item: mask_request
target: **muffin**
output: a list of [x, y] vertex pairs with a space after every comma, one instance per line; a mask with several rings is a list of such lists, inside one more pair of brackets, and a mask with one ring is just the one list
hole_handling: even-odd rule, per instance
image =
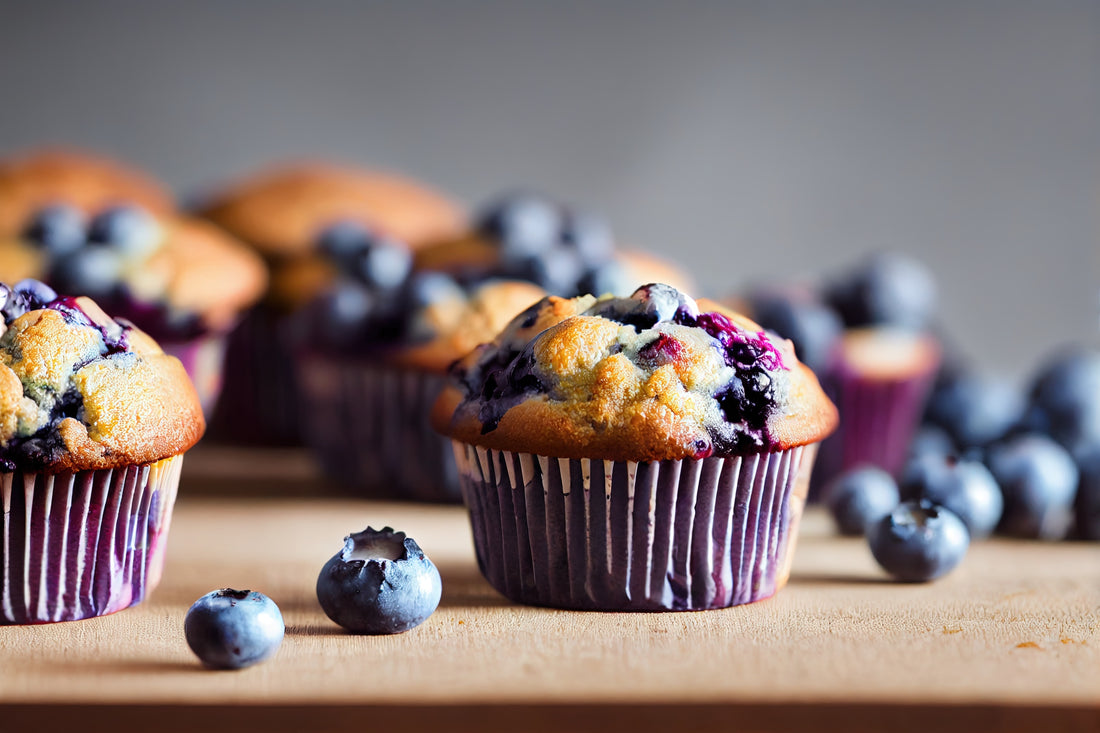
[[0, 164], [0, 207], [4, 212], [0, 240], [0, 277], [12, 282], [26, 278], [41, 279], [65, 295], [92, 295], [106, 310], [129, 319], [160, 342], [163, 349], [179, 358], [194, 381], [204, 407], [210, 411], [219, 395], [226, 334], [234, 327], [241, 313], [259, 299], [267, 278], [261, 259], [208, 222], [175, 215], [165, 194], [142, 177], [101, 160], [72, 154], [45, 153]]
[[342, 225], [342, 251], [338, 257], [331, 240], [326, 249], [343, 264], [343, 273], [336, 286], [315, 299], [296, 317], [295, 355], [305, 437], [327, 473], [363, 496], [450, 502], [461, 501], [451, 445], [430, 428], [430, 410], [444, 383], [449, 365], [500, 331], [514, 315], [546, 295], [537, 285], [514, 281], [489, 281], [465, 287], [444, 273], [411, 272], [411, 254], [398, 243], [376, 237], [361, 227], [356, 239], [347, 225]]
[[451, 380], [433, 409], [433, 426], [452, 439], [481, 571], [496, 589], [517, 602], [563, 608], [611, 610], [682, 610], [719, 608], [769, 598], [785, 583], [817, 443], [834, 429], [838, 415], [811, 371], [799, 363], [789, 342], [772, 337], [751, 321], [712, 302], [694, 300], [667, 285], [651, 284], [626, 297], [545, 298], [515, 318], [491, 343], [481, 345], [452, 368]]
[[[270, 284], [261, 304], [249, 313], [229, 344], [227, 363], [228, 396], [212, 420], [212, 432], [222, 439], [265, 444], [299, 444], [302, 421], [293, 398], [297, 391], [287, 333], [289, 316], [333, 284], [340, 269], [322, 249], [322, 231], [339, 224], [375, 229], [414, 248], [425, 242], [447, 237], [463, 228], [462, 210], [446, 197], [404, 177], [388, 173], [369, 172], [317, 162], [275, 167], [229, 186], [209, 197], [199, 212], [252, 247], [263, 257], [270, 271]], [[272, 395], [287, 395], [287, 399], [272, 399]]]
[[112, 320], [89, 298], [58, 297], [47, 285], [25, 280], [14, 287], [0, 286], [0, 311], [5, 322], [0, 340], [0, 486], [5, 510], [2, 516], [0, 623], [42, 623], [102, 616], [138, 603], [157, 585], [163, 564], [166, 539], [184, 452], [200, 439], [205, 423], [196, 394], [179, 360], [165, 354], [151, 338], [124, 319]]
[[502, 196], [483, 207], [470, 230], [418, 249], [416, 253], [416, 268], [445, 271], [463, 282], [474, 282], [490, 278], [504, 278], [526, 280], [537, 284], [549, 293], [565, 298], [587, 293], [628, 295], [643, 283], [664, 282], [685, 290], [692, 288], [689, 275], [654, 255], [619, 248], [608, 223], [592, 213], [557, 203], [541, 195], [517, 192]]

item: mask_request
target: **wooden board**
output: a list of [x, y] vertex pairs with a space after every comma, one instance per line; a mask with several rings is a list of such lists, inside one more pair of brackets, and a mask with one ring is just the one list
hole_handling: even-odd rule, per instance
[[[960, 570], [934, 584], [904, 585], [886, 581], [861, 541], [834, 537], [826, 517], [811, 511], [805, 520], [790, 585], [770, 601], [721, 611], [673, 614], [578, 613], [515, 606], [496, 594], [478, 574], [463, 509], [334, 498], [300, 457], [210, 452], [189, 466], [172, 528], [163, 583], [146, 604], [103, 619], [43, 626], [0, 628], [0, 732], [70, 724], [145, 727], [154, 715], [160, 730], [186, 730], [211, 720], [260, 723], [270, 730], [333, 730], [368, 721], [414, 728], [515, 730], [600, 729], [618, 721], [639, 730], [736, 722], [741, 729], [892, 729], [1001, 729], [1100, 730], [1100, 549], [1097, 545], [993, 541], [975, 545]], [[340, 548], [344, 534], [368, 526], [394, 525], [414, 536], [440, 568], [445, 583], [442, 606], [422, 627], [390, 638], [346, 635], [322, 614], [313, 589], [320, 566]], [[278, 602], [287, 623], [287, 639], [273, 660], [239, 672], [203, 670], [185, 644], [181, 624], [191, 601], [223, 585], [262, 590]], [[218, 496], [249, 477], [232, 475], [243, 465], [258, 466], [317, 496]]]

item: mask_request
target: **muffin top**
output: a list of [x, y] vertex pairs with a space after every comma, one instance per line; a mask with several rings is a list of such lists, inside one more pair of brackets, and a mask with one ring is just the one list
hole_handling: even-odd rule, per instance
[[154, 340], [124, 319], [112, 320], [89, 298], [60, 297], [42, 282], [26, 280], [13, 287], [0, 284], [0, 310], [4, 322], [0, 343], [0, 462], [3, 470], [56, 472], [105, 469], [152, 462], [181, 453], [197, 442], [206, 427], [196, 393], [178, 359], [164, 354]]
[[779, 450], [818, 441], [834, 430], [838, 415], [811, 371], [799, 363], [789, 342], [771, 336], [748, 319], [707, 300], [697, 302], [668, 285], [651, 283], [636, 290], [629, 298], [583, 296], [571, 299], [548, 296], [514, 318], [493, 342], [481, 345], [451, 368], [452, 382], [435, 405], [432, 418], [435, 429], [460, 441], [485, 447], [567, 458], [644, 461], [738, 455]]
[[37, 210], [50, 205], [65, 204], [86, 212], [91, 212], [122, 204], [138, 205], [157, 215], [166, 215], [174, 209], [172, 196], [158, 183], [144, 174], [102, 157], [76, 150], [49, 149], [32, 152], [21, 156], [0, 160], [0, 238], [16, 236]]

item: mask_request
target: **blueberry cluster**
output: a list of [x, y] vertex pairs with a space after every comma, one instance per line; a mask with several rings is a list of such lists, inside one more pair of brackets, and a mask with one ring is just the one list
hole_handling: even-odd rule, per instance
[[499, 263], [495, 271], [488, 273], [471, 273], [476, 277], [494, 276], [525, 280], [535, 283], [551, 294], [567, 297], [585, 294], [625, 293], [634, 285], [622, 265], [614, 259], [615, 241], [609, 225], [598, 216], [564, 207], [542, 196], [525, 192], [514, 192], [502, 196], [485, 206], [477, 218], [477, 233], [499, 247]]
[[408, 247], [356, 222], [340, 221], [329, 226], [320, 233], [318, 247], [338, 269], [338, 282], [314, 303], [309, 314], [311, 337], [320, 339], [323, 345], [342, 350], [382, 343], [408, 343], [431, 339], [434, 335], [430, 325], [421, 318], [424, 308], [434, 303], [465, 301], [467, 292], [453, 277], [441, 272], [413, 272], [411, 252]]

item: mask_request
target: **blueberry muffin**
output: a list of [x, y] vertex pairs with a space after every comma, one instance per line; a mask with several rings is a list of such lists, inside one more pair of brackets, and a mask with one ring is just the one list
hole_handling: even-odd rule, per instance
[[652, 254], [618, 248], [609, 223], [592, 213], [559, 204], [543, 196], [529, 193], [510, 193], [490, 202], [478, 214], [472, 229], [454, 238], [443, 240], [416, 250], [416, 268], [449, 272], [464, 283], [490, 278], [522, 279], [535, 283], [551, 294], [568, 297], [589, 293], [627, 295], [642, 283], [663, 282], [690, 290], [690, 276]]
[[[212, 430], [218, 437], [236, 441], [275, 444], [298, 444], [302, 425], [293, 396], [297, 392], [287, 340], [289, 316], [323, 292], [337, 277], [341, 267], [324, 251], [322, 233], [336, 225], [375, 230], [415, 248], [426, 242], [450, 236], [464, 227], [462, 210], [446, 197], [418, 183], [398, 175], [360, 170], [315, 161], [274, 167], [217, 191], [202, 204], [200, 213], [252, 247], [267, 262], [271, 281], [262, 303], [251, 311], [229, 345], [226, 392], [231, 395], [213, 417]], [[285, 395], [286, 399], [273, 399], [272, 395]]]
[[500, 331], [514, 315], [546, 295], [538, 286], [520, 281], [486, 281], [465, 287], [443, 272], [412, 272], [410, 250], [362, 227], [340, 224], [338, 232], [327, 232], [325, 249], [342, 267], [336, 285], [313, 300], [296, 318], [293, 338], [306, 439], [328, 474], [361, 494], [376, 497], [451, 502], [461, 501], [451, 445], [429, 427], [430, 409], [443, 386], [449, 365]]
[[158, 582], [183, 453], [201, 438], [205, 423], [196, 394], [179, 360], [163, 353], [155, 341], [124, 319], [112, 320], [88, 297], [61, 297], [41, 282], [28, 280], [11, 287], [0, 285], [0, 310], [4, 322], [0, 345], [0, 485], [5, 511], [1, 516], [3, 543], [0, 547], [0, 623], [41, 623], [86, 618], [111, 613], [140, 602]]
[[433, 425], [453, 441], [481, 570], [498, 591], [519, 602], [567, 608], [614, 610], [681, 610], [725, 607], [767, 598], [785, 583], [817, 443], [835, 428], [838, 415], [811, 371], [800, 364], [788, 342], [772, 337], [750, 320], [708, 301], [697, 302], [668, 285], [650, 284], [626, 298], [581, 296], [570, 300], [549, 296], [516, 317], [493, 341], [479, 347], [451, 368], [452, 379], [433, 410]]

